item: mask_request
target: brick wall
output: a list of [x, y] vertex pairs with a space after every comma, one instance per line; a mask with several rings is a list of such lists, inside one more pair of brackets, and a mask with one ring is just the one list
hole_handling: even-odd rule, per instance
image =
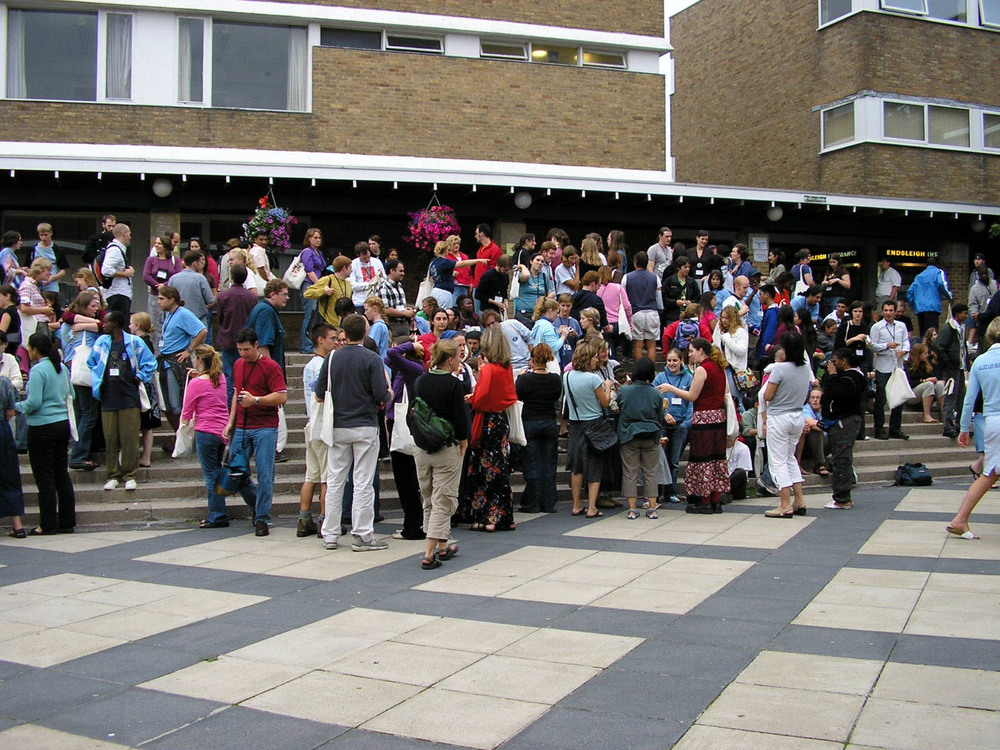
[[995, 75], [1000, 38], [989, 32], [873, 13], [862, 13], [817, 32], [817, 4], [796, 2], [755, 3], [750, 0], [702, 0], [671, 19], [671, 40], [675, 48], [675, 93], [670, 104], [677, 180], [816, 191], [884, 195], [953, 201], [996, 202], [1000, 157], [868, 144], [820, 156], [820, 115], [812, 108], [864, 90], [937, 97], [1000, 106], [1000, 79]]
[[313, 114], [204, 109], [165, 109], [153, 107], [41, 102], [0, 102], [0, 140], [89, 143], [108, 143], [268, 149], [477, 159], [662, 170], [665, 162], [664, 113], [664, 78], [650, 74], [406, 54], [314, 48]]
[[[548, 25], [648, 35], [661, 37], [664, 29], [663, 2], [659, 0], [558, 0], [512, 2], [508, 0], [383, 0], [376, 2], [369, 0], [304, 0], [309, 4], [364, 8], [376, 7], [380, 10], [426, 13]], [[289, 2], [299, 2], [302, 0], [281, 0]]]

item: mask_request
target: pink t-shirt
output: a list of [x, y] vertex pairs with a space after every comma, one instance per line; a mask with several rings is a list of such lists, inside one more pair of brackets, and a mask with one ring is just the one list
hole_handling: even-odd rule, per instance
[[221, 437], [228, 422], [229, 410], [227, 403], [227, 391], [225, 375], [222, 375], [218, 386], [213, 386], [211, 379], [198, 377], [191, 380], [188, 386], [184, 407], [181, 416], [183, 420], [190, 420], [194, 418], [196, 431], [210, 433]]

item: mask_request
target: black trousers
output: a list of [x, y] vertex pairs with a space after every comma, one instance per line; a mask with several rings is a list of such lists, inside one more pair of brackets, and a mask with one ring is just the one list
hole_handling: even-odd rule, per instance
[[[873, 411], [874, 426], [876, 433], [882, 432], [884, 428], [884, 410], [887, 404], [886, 386], [892, 373], [885, 373], [876, 371], [875, 377], [876, 389]], [[888, 431], [893, 432], [902, 431], [902, 418], [903, 406], [902, 404], [890, 410]]]
[[927, 311], [923, 312], [917, 313], [917, 317], [920, 330], [919, 332], [921, 336], [925, 335], [929, 328], [938, 328], [941, 312]]
[[128, 296], [117, 294], [106, 297], [107, 308], [109, 311], [118, 310], [125, 314], [126, 318], [130, 318], [132, 301]]
[[832, 487], [833, 499], [840, 503], [847, 503], [852, 501], [851, 493], [854, 479], [853, 460], [853, 451], [860, 424], [864, 421], [860, 415], [852, 415], [843, 418], [828, 428], [828, 435], [829, 447], [832, 454]]
[[40, 527], [45, 532], [53, 533], [59, 530], [71, 530], [76, 526], [75, 505], [75, 495], [68, 468], [68, 454], [70, 439], [69, 420], [38, 426], [29, 426], [27, 436], [28, 451], [30, 464], [37, 488], [40, 514]]
[[426, 538], [422, 530], [423, 520], [423, 508], [414, 457], [407, 454], [395, 452], [390, 452], [391, 467], [397, 491], [404, 514], [402, 534], [405, 539], [416, 540]]

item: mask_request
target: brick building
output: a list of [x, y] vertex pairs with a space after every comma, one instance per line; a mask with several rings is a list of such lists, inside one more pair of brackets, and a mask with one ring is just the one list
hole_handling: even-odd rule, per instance
[[[808, 246], [824, 255], [836, 249], [858, 265], [863, 289], [869, 298], [874, 284], [874, 260], [889, 249], [917, 254], [903, 264], [904, 280], [923, 268], [920, 256], [937, 255], [952, 274], [957, 298], [965, 298], [972, 253], [997, 248], [986, 239], [985, 226], [1000, 210], [1000, 81], [996, 74], [1000, 51], [1000, 4], [991, 0], [822, 0], [815, 2], [728, 0], [702, 0], [671, 18], [671, 40], [674, 47], [675, 90], [671, 101], [673, 146], [677, 180], [800, 192], [798, 201], [775, 203], [783, 211], [768, 231], [770, 242], [787, 247]], [[830, 206], [833, 196], [854, 196], [846, 200]]]

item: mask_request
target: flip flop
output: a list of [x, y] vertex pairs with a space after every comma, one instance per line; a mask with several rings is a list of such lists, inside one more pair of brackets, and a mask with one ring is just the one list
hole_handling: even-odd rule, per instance
[[962, 530], [949, 525], [946, 528], [947, 532], [960, 538], [968, 540], [976, 540], [980, 539], [979, 535], [975, 534], [969, 529]]
[[599, 511], [597, 511], [594, 515], [587, 513], [585, 518], [592, 519], [604, 516], [603, 512]]
[[571, 515], [574, 516], [579, 516], [584, 515], [586, 511], [582, 509], [578, 511], [571, 511]]

